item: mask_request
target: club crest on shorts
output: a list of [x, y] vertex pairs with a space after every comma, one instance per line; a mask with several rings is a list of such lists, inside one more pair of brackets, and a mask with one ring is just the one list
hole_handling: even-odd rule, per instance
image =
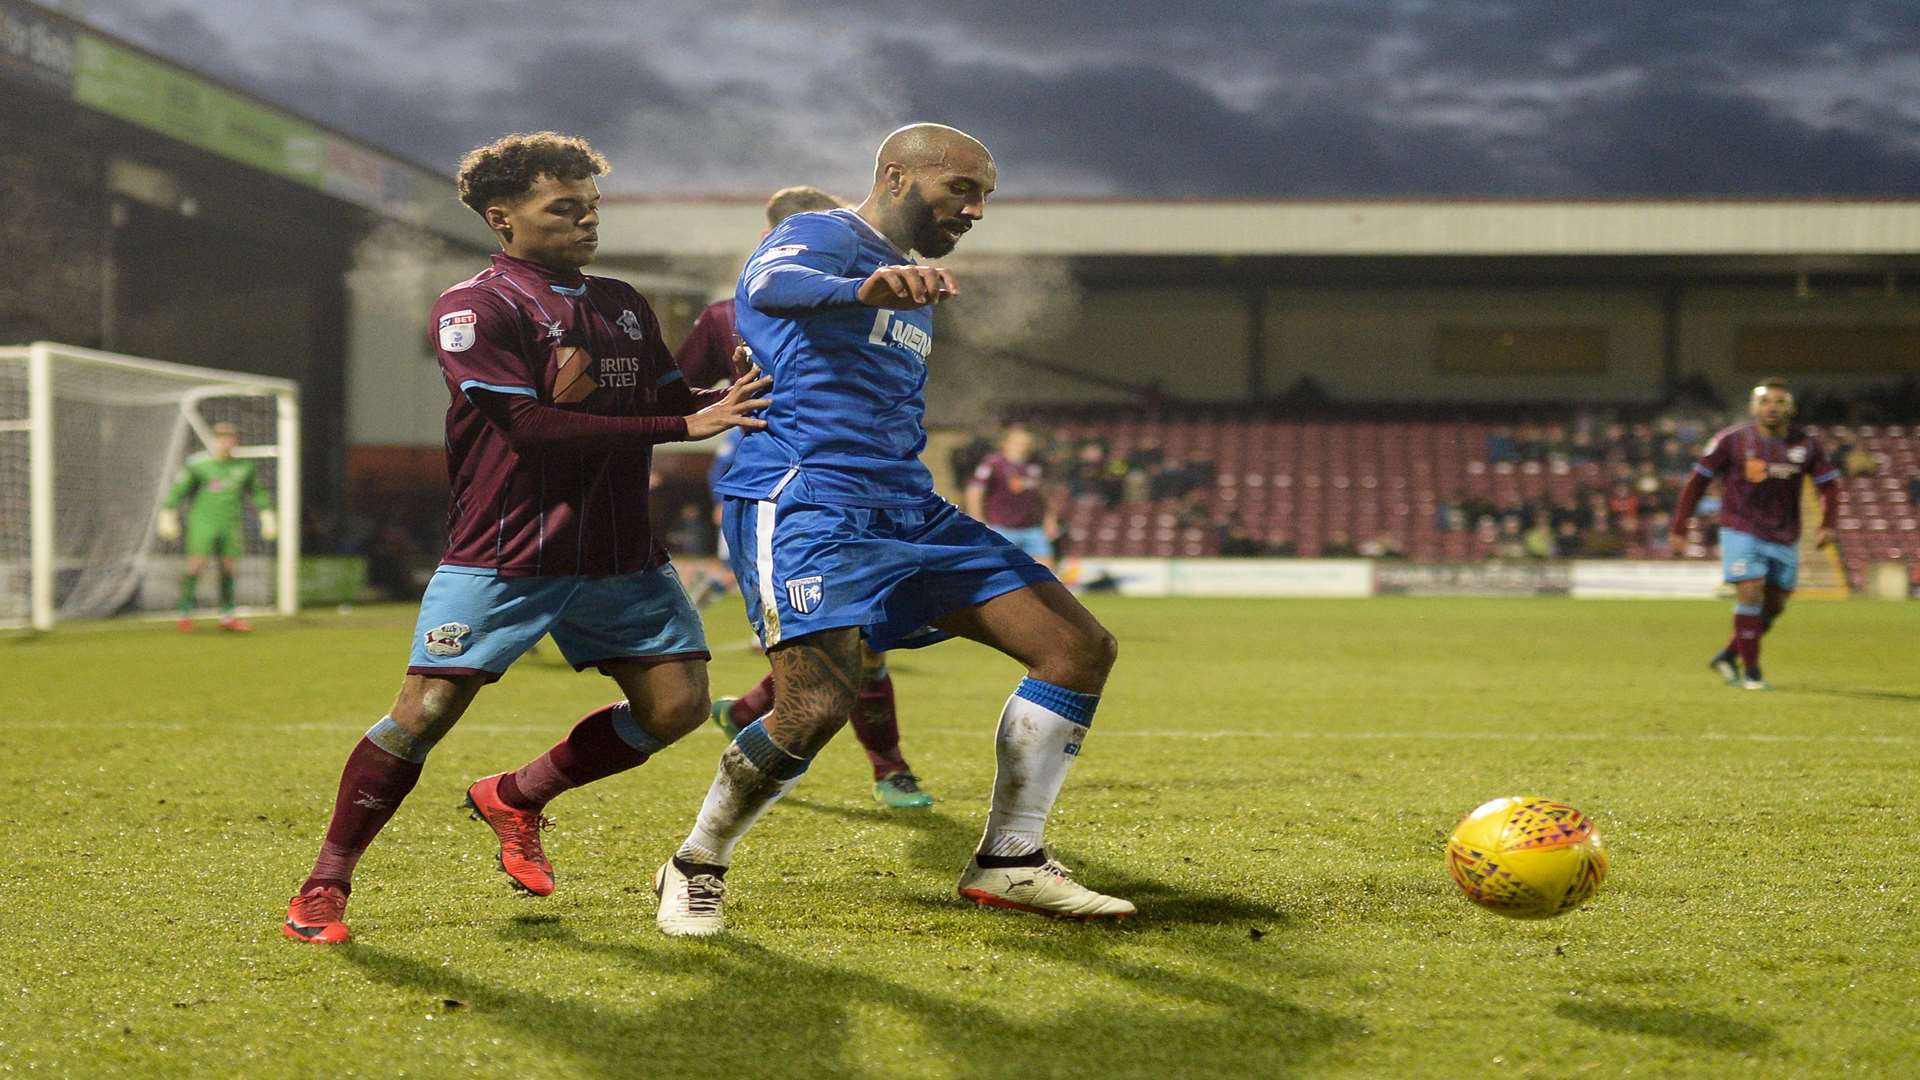
[[823, 577], [817, 576], [790, 579], [785, 583], [790, 607], [798, 614], [808, 614], [817, 608], [823, 599]]
[[465, 638], [471, 633], [471, 628], [465, 624], [454, 622], [448, 622], [426, 632], [424, 640], [426, 650], [430, 655], [447, 657], [460, 655], [466, 648]]

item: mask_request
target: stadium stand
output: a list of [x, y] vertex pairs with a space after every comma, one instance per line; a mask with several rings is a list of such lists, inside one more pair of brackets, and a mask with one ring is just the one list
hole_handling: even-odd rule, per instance
[[[1591, 441], [1555, 431], [1555, 425], [1505, 425], [1475, 422], [1144, 419], [1111, 417], [1052, 420], [1054, 473], [1069, 491], [1063, 519], [1079, 554], [1102, 556], [1197, 556], [1227, 554], [1368, 555], [1458, 562], [1515, 553], [1537, 512], [1560, 534], [1577, 533], [1580, 555], [1647, 557], [1665, 554], [1666, 513], [1709, 424], [1671, 418], [1628, 428], [1613, 424]], [[1846, 476], [1838, 541], [1847, 576], [1857, 582], [1869, 561], [1911, 558], [1920, 551], [1920, 522], [1911, 488], [1920, 487], [1920, 431], [1903, 426], [1810, 426], [1858, 474]], [[1530, 554], [1570, 554], [1563, 534], [1555, 548]]]

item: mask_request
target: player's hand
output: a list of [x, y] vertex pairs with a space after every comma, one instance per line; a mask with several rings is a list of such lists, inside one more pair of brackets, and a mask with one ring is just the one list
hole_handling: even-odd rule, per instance
[[158, 514], [156, 520], [156, 533], [159, 539], [166, 542], [172, 542], [178, 540], [180, 536], [180, 524], [177, 512], [171, 509], [162, 509]]
[[730, 373], [735, 379], [739, 379], [754, 367], [753, 355], [751, 349], [742, 343], [736, 347], [731, 356]]
[[770, 406], [773, 399], [755, 397], [771, 387], [773, 379], [764, 375], [756, 365], [751, 365], [745, 374], [733, 382], [718, 402], [686, 417], [689, 441], [705, 439], [735, 427], [751, 431], [766, 429], [766, 421], [751, 415]]
[[941, 268], [915, 265], [884, 266], [876, 270], [858, 287], [857, 300], [867, 306], [898, 310], [914, 309], [943, 301], [957, 295], [959, 287], [951, 272]]
[[1669, 538], [1672, 556], [1677, 558], [1685, 556], [1689, 545], [1688, 535], [1683, 531], [1677, 530], [1669, 532]]
[[1820, 548], [1832, 547], [1835, 543], [1836, 539], [1834, 528], [1823, 526], [1816, 531], [1816, 546]]
[[272, 543], [278, 539], [278, 524], [277, 513], [273, 510], [260, 510], [258, 514], [260, 539], [264, 542]]

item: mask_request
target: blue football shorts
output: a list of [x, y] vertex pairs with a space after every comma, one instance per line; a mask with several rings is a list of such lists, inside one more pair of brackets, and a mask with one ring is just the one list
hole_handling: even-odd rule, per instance
[[789, 484], [770, 501], [727, 497], [723, 510], [723, 528], [749, 619], [765, 647], [823, 630], [858, 626], [874, 651], [925, 646], [952, 636], [931, 626], [934, 620], [1029, 585], [1056, 579], [1052, 573], [1005, 538], [937, 496], [910, 508], [873, 508], [821, 505], [806, 500]]
[[493, 681], [549, 632], [566, 660], [578, 671], [620, 659], [663, 662], [709, 658], [702, 623], [670, 563], [653, 569], [621, 575], [595, 576], [502, 577], [493, 569], [443, 565], [435, 571], [421, 603], [408, 670], [410, 674], [485, 674]]
[[1799, 564], [1799, 553], [1796, 545], [1762, 540], [1750, 534], [1722, 527], [1719, 536], [1725, 582], [1733, 583], [1763, 578], [1777, 589], [1790, 592], [1796, 587]]

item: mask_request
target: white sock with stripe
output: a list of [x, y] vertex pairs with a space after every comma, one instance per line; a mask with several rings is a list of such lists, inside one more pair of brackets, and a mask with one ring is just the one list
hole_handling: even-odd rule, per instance
[[1099, 695], [1080, 693], [1030, 677], [1023, 680], [1004, 706], [996, 736], [996, 774], [990, 814], [977, 854], [990, 858], [1019, 858], [1043, 851], [1045, 822], [1091, 724]]

